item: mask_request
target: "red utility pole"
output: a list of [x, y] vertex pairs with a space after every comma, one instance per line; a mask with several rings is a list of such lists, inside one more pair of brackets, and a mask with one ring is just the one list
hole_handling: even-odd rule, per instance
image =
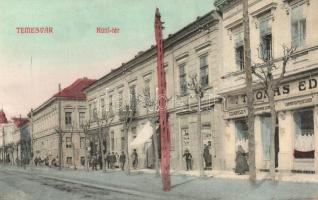
[[170, 189], [170, 139], [169, 128], [166, 109], [166, 84], [165, 73], [163, 63], [163, 50], [162, 31], [163, 27], [162, 26], [161, 17], [158, 7], [155, 14], [155, 35], [157, 47], [157, 68], [158, 90], [159, 112], [159, 120], [161, 151], [161, 173], [163, 188], [164, 191], [169, 191]]

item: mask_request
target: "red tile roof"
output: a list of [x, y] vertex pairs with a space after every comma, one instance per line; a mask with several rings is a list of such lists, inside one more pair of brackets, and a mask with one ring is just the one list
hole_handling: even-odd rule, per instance
[[8, 121], [5, 114], [3, 110], [0, 110], [0, 123], [8, 123]]
[[13, 117], [12, 119], [14, 123], [17, 128], [21, 128], [23, 126], [30, 121], [26, 118], [19, 118]]
[[54, 95], [54, 97], [61, 97], [73, 99], [78, 99], [85, 100], [86, 98], [86, 96], [84, 92], [83, 91], [84, 89], [96, 81], [96, 80], [89, 79], [85, 77], [83, 78], [77, 79], [76, 81], [69, 86], [65, 88], [60, 92]]

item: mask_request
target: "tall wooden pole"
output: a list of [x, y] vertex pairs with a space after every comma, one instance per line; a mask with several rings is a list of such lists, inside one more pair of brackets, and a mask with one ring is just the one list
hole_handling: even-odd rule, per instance
[[162, 30], [163, 29], [161, 20], [161, 16], [158, 7], [155, 14], [155, 35], [157, 47], [157, 70], [158, 90], [159, 112], [160, 139], [161, 141], [161, 169], [163, 189], [165, 191], [169, 191], [171, 186], [170, 177], [170, 139], [169, 128], [166, 109], [166, 86], [165, 73], [163, 63], [163, 55], [164, 55], [163, 51]]
[[244, 63], [246, 78], [246, 90], [247, 98], [248, 120], [248, 146], [249, 150], [248, 150], [250, 181], [254, 181], [256, 180], [255, 157], [255, 146], [254, 123], [254, 97], [252, 83], [252, 72], [251, 59], [250, 36], [249, 22], [248, 9], [248, 0], [243, 0], [243, 13], [244, 35]]

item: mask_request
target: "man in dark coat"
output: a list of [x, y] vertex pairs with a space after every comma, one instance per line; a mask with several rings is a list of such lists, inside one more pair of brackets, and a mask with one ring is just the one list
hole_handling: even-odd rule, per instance
[[132, 155], [132, 164], [134, 169], [137, 169], [138, 163], [138, 155], [136, 149], [134, 149]]
[[206, 169], [211, 167], [212, 162], [211, 155], [209, 151], [209, 146], [205, 144], [204, 147], [203, 156], [205, 163], [205, 167]]
[[116, 157], [114, 153], [115, 152], [112, 152], [111, 159], [111, 169], [114, 169], [116, 161]]
[[192, 170], [192, 156], [188, 149], [187, 149], [184, 154], [183, 157], [185, 157], [186, 161], [186, 165], [187, 171], [190, 170]]
[[126, 159], [125, 153], [124, 155], [124, 151], [122, 151], [120, 157], [119, 156], [120, 166], [123, 172], [124, 168]]
[[107, 168], [110, 169], [111, 163], [111, 156], [109, 152], [106, 157]]

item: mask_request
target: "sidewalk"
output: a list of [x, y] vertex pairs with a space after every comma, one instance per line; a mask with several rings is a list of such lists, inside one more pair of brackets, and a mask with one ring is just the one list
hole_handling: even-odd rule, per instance
[[[297, 175], [289, 177], [287, 175], [279, 178], [282, 180], [294, 179], [303, 183], [287, 182], [258, 181], [253, 185], [247, 180], [249, 176], [245, 175], [238, 176], [231, 172], [210, 171], [206, 173], [207, 177], [199, 178], [196, 176], [198, 172], [192, 171], [188, 172], [184, 171], [172, 172], [171, 181], [171, 192], [162, 192], [161, 178], [154, 175], [155, 170], [132, 170], [131, 175], [126, 175], [125, 172], [114, 170], [104, 173], [101, 171], [91, 171], [87, 172], [83, 170], [65, 170], [59, 171], [55, 169], [47, 168], [37, 168], [24, 170], [23, 168], [1, 167], [7, 170], [14, 170], [26, 173], [33, 173], [38, 175], [66, 180], [64, 179], [85, 183], [137, 191], [159, 196], [163, 199], [224, 199], [228, 200], [247, 199], [255, 200], [280, 199], [318, 199], [318, 184], [308, 182], [311, 180], [318, 183], [316, 175]], [[258, 178], [266, 177], [266, 173], [259, 173]]]
[[[281, 181], [291, 182], [306, 183], [318, 183], [318, 174], [311, 174], [291, 173], [287, 173], [277, 172], [276, 175], [276, 179], [274, 180]], [[204, 174], [205, 176], [210, 177], [218, 178], [233, 179], [248, 180], [249, 178], [248, 174], [242, 175], [238, 175], [231, 171], [211, 170], [213, 171], [205, 171]], [[188, 171], [183, 170], [179, 171], [172, 171], [171, 174], [176, 175], [180, 175], [199, 176], [199, 171]], [[270, 178], [269, 176], [269, 172], [258, 172], [257, 175], [257, 180], [269, 180]]]

